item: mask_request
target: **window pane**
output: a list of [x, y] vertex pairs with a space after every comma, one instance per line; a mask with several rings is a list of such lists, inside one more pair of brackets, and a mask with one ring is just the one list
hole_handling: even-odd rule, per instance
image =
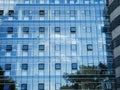
[[70, 27], [70, 31], [71, 33], [75, 33], [76, 31], [76, 27]]
[[0, 10], [0, 16], [3, 16], [4, 15], [4, 11], [2, 10]]
[[6, 45], [6, 51], [12, 51], [12, 45]]
[[45, 11], [44, 10], [40, 10], [39, 13], [40, 16], [44, 16], [45, 15]]
[[8, 84], [4, 84], [4, 90], [10, 90], [10, 85]]
[[39, 27], [39, 32], [44, 32], [45, 31], [45, 27]]
[[14, 16], [14, 10], [9, 10], [8, 16], [9, 15], [10, 16]]
[[92, 44], [87, 44], [87, 49], [88, 51], [92, 51], [93, 49], [93, 48]]
[[28, 64], [22, 64], [22, 70], [27, 70], [28, 68]]
[[23, 45], [22, 48], [22, 50], [28, 51], [28, 45]]
[[39, 45], [39, 50], [44, 50], [44, 45]]
[[56, 63], [55, 65], [55, 69], [61, 69], [61, 64], [60, 63]]
[[43, 70], [44, 68], [44, 64], [38, 64], [38, 68], [39, 70]]
[[77, 69], [77, 63], [72, 63], [72, 69]]
[[29, 31], [29, 27], [23, 27], [23, 31], [24, 33], [28, 33]]
[[21, 90], [27, 90], [27, 84], [21, 84]]
[[11, 64], [5, 64], [5, 70], [11, 70]]
[[55, 27], [55, 32], [60, 32], [60, 27]]
[[8, 34], [12, 34], [13, 32], [13, 27], [8, 27], [7, 30]]
[[44, 90], [44, 84], [42, 83], [41, 82], [38, 86], [38, 90]]
[[71, 50], [75, 51], [77, 48], [76, 49], [76, 44], [72, 44], [71, 46]]

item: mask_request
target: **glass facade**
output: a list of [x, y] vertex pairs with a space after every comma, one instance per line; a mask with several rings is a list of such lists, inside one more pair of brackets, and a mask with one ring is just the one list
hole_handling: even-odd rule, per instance
[[[104, 32], [106, 25], [109, 26], [108, 20], [105, 20], [104, 12], [105, 4], [106, 4], [105, 0], [0, 0], [0, 66], [4, 72], [4, 75], [10, 77], [15, 81], [15, 85], [18, 90], [64, 90], [69, 89], [73, 90], [73, 89], [77, 82], [78, 86], [77, 89], [82, 90], [114, 90], [114, 81], [113, 60], [112, 62], [113, 57], [112, 52], [110, 46], [111, 41], [111, 37], [110, 32]], [[66, 80], [64, 76], [66, 74], [68, 74], [69, 80]], [[9, 90], [8, 83], [7, 85], [4, 90]], [[82, 80], [80, 82], [75, 80], [76, 79]], [[71, 78], [73, 82], [70, 80]]]

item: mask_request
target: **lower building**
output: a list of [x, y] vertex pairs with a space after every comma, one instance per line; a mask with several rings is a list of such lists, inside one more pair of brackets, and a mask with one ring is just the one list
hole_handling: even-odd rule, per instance
[[106, 5], [106, 0], [8, 0], [0, 0], [0, 68], [1, 72], [0, 83], [0, 90], [9, 90], [12, 88], [19, 90], [71, 90], [75, 89], [82, 90], [115, 90], [114, 83], [113, 56], [110, 44], [112, 39], [109, 29], [109, 23], [106, 19], [106, 16], [104, 12]]
[[114, 56], [115, 68], [116, 80], [116, 84], [117, 90], [120, 90], [120, 0], [109, 0], [109, 12], [110, 16], [111, 28], [112, 38], [113, 48]]

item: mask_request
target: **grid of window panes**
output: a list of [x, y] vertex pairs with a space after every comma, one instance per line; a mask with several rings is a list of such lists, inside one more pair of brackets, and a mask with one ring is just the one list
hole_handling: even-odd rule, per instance
[[[64, 73], [75, 73], [79, 70], [84, 71], [84, 67], [89, 67], [98, 68], [98, 64], [101, 62], [107, 66], [112, 64], [112, 51], [107, 52], [106, 49], [107, 42], [110, 43], [111, 38], [106, 39], [106, 34], [101, 30], [104, 26], [104, 22], [103, 11], [105, 4], [105, 0], [10, 0], [8, 1], [4, 0], [0, 0], [0, 65], [5, 72], [5, 76], [9, 76], [16, 81], [18, 90], [58, 90], [67, 83], [63, 77]], [[110, 69], [103, 74], [113, 74], [111, 66]], [[7, 89], [9, 87], [6, 85]], [[88, 74], [90, 73], [85, 73]]]

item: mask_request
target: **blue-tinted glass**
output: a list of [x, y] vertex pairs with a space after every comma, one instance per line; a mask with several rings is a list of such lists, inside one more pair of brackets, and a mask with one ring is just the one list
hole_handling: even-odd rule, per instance
[[27, 90], [27, 84], [21, 84], [21, 90]]
[[12, 45], [6, 45], [6, 51], [12, 51]]
[[44, 85], [45, 84], [42, 83], [38, 84], [38, 90], [44, 90]]
[[39, 50], [44, 50], [45, 46], [44, 48], [44, 45], [39, 45]]
[[8, 84], [4, 84], [4, 90], [10, 90], [10, 85]]
[[11, 64], [5, 64], [5, 70], [11, 70]]
[[8, 33], [13, 33], [13, 27], [8, 27], [7, 30]]
[[0, 16], [3, 16], [4, 15], [4, 11], [2, 10], [0, 10]]
[[45, 15], [45, 11], [44, 10], [40, 10], [39, 13], [40, 16], [44, 16]]
[[26, 16], [30, 14], [30, 10], [24, 10], [24, 15], [26, 15]]
[[70, 31], [71, 33], [75, 33], [76, 31], [76, 27], [70, 27]]
[[87, 50], [89, 51], [93, 50], [93, 48], [92, 44], [87, 44]]
[[38, 68], [39, 70], [43, 70], [44, 68], [44, 64], [40, 63], [42, 64], [38, 64]]
[[45, 31], [45, 27], [39, 27], [39, 32], [44, 32]]
[[55, 65], [55, 69], [61, 69], [61, 64], [60, 63], [56, 63]]
[[54, 15], [56, 16], [60, 16], [60, 10], [54, 10]]
[[60, 32], [60, 27], [55, 27], [55, 32]]
[[72, 63], [72, 69], [77, 69], [77, 63]]
[[22, 48], [22, 50], [26, 50], [27, 52], [28, 48], [28, 45], [23, 45]]
[[9, 10], [8, 16], [9, 15], [10, 16], [14, 16], [14, 10]]
[[28, 68], [28, 64], [22, 64], [22, 70], [27, 70]]
[[76, 13], [76, 11], [74, 10], [70, 10], [70, 16], [73, 16], [74, 17]]
[[23, 32], [28, 33], [29, 31], [29, 27], [23, 27]]
[[0, 52], [2, 49], [2, 45], [0, 45]]
[[72, 44], [71, 46], [71, 50], [76, 50], [77, 48], [76, 44]]

